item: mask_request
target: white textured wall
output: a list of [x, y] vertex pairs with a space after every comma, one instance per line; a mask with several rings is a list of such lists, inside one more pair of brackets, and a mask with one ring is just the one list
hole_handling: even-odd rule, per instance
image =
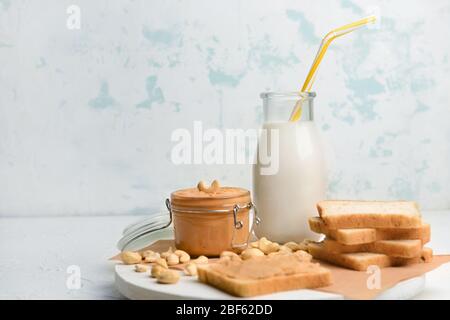
[[[335, 154], [329, 188], [330, 196], [343, 198], [416, 199], [426, 208], [450, 208], [450, 100], [449, 59], [450, 1], [188, 1], [20, 1], [0, 0], [0, 215], [148, 213], [159, 207], [171, 190], [195, 184], [200, 178], [208, 180], [216, 177], [228, 184], [251, 187], [249, 166], [174, 166], [170, 161], [171, 133], [176, 127], [192, 128], [193, 120], [203, 120], [206, 127], [232, 128], [258, 127], [262, 117], [259, 93], [269, 88], [276, 90], [296, 90], [302, 83], [322, 36], [331, 28], [361, 17], [376, 4], [382, 17], [380, 28], [360, 31], [338, 40], [328, 52], [315, 83], [317, 123]], [[81, 30], [66, 29], [67, 6], [75, 4], [81, 8]]]

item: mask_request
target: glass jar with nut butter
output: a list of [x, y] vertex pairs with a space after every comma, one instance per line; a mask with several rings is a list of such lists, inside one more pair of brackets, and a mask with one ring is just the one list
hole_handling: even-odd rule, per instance
[[234, 251], [246, 248], [254, 228], [259, 222], [255, 208], [251, 200], [250, 192], [245, 189], [233, 187], [223, 187], [215, 180], [209, 187], [202, 182], [198, 183], [197, 187], [179, 190], [172, 193], [170, 199], [165, 200], [174, 228], [175, 245], [178, 249], [183, 250], [194, 256], [204, 255], [209, 256], [219, 256], [222, 251]]

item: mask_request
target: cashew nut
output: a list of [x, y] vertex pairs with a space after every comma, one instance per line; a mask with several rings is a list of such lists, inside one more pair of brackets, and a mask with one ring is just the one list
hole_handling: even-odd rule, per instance
[[180, 277], [179, 272], [174, 270], [164, 269], [161, 273], [160, 272], [156, 278], [158, 283], [167, 284], [173, 284], [179, 281]]
[[241, 253], [241, 257], [244, 261], [245, 260], [260, 256], [264, 256], [264, 251], [263, 253], [260, 249], [254, 248], [247, 248]]
[[156, 260], [155, 263], [155, 264], [167, 269], [168, 267], [167, 261], [165, 259], [161, 258], [160, 258]]
[[156, 260], [160, 258], [160, 254], [156, 252], [152, 252], [154, 253], [149, 255], [145, 257], [144, 256], [144, 261], [150, 263], [152, 263], [156, 261]]
[[121, 260], [126, 264], [136, 264], [142, 261], [142, 256], [137, 252], [127, 251], [125, 251], [121, 253]]
[[230, 251], [224, 251], [220, 254], [220, 258], [227, 257], [235, 257], [239, 258], [239, 255], [234, 252]]
[[190, 255], [186, 252], [182, 250], [177, 250], [174, 252], [179, 258], [179, 262], [181, 263], [185, 263], [190, 261]]
[[197, 274], [197, 265], [194, 263], [190, 263], [186, 265], [184, 271], [186, 275], [191, 276], [196, 276]]
[[147, 265], [141, 264], [136, 264], [135, 267], [135, 271], [140, 273], [142, 272], [146, 272], [148, 269]]
[[299, 257], [301, 261], [308, 262], [310, 262], [312, 259], [312, 255], [308, 253], [305, 251], [301, 250], [297, 250], [294, 254], [298, 257]]
[[240, 256], [234, 252], [230, 251], [223, 251], [220, 256], [220, 260], [223, 261], [238, 261], [242, 260]]
[[284, 245], [283, 245], [279, 247], [279, 251], [281, 252], [285, 251], [283, 252], [287, 252], [290, 253], [294, 251], [290, 248]]
[[229, 251], [223, 251], [220, 255], [220, 261], [232, 261], [241, 260], [241, 257], [237, 254], [235, 252]]
[[192, 261], [196, 264], [207, 264], [209, 260], [207, 257], [202, 255], [203, 256], [200, 256], [196, 259]]
[[278, 251], [280, 247], [280, 246], [278, 243], [269, 241], [265, 238], [261, 238], [259, 242], [259, 249], [265, 254], [267, 254]]
[[176, 249], [173, 253], [178, 256], [181, 256], [183, 254], [187, 254], [185, 251], [177, 249], [177, 251]]
[[250, 247], [255, 248], [259, 248], [259, 241], [255, 241], [250, 243]]
[[213, 194], [217, 192], [220, 188], [219, 182], [216, 180], [214, 180], [211, 184], [211, 186], [210, 187], [206, 187], [204, 182], [202, 181], [199, 182], [197, 186], [198, 190], [207, 193], [211, 193]]
[[299, 250], [302, 250], [308, 252], [308, 246], [309, 244], [314, 242], [314, 241], [306, 239], [304, 240], [300, 243], [299, 244]]
[[250, 243], [249, 246], [249, 247], [254, 248], [258, 248], [259, 250], [261, 241], [268, 241], [266, 237], [263, 237], [261, 238], [256, 241]]
[[271, 242], [270, 240], [265, 237], [262, 237], [258, 240], [260, 246], [262, 242], [263, 243]]
[[173, 250], [171, 246], [168, 250], [160, 254], [161, 258], [165, 258], [164, 259], [168, 257], [169, 255], [173, 254]]
[[219, 261], [231, 261], [232, 260], [231, 256], [223, 256], [219, 258]]
[[179, 262], [179, 257], [175, 254], [171, 254], [166, 258], [167, 264], [167, 265], [171, 266], [179, 264], [180, 260]]
[[284, 244], [284, 246], [289, 247], [292, 251], [296, 251], [301, 249], [301, 246], [300, 245], [296, 243], [291, 241], [292, 242], [288, 242]]
[[242, 260], [240, 256], [223, 256], [218, 260], [223, 261], [240, 261]]
[[160, 265], [153, 265], [151, 271], [151, 277], [156, 278], [158, 277], [160, 273], [167, 269]]
[[145, 250], [147, 251], [142, 251], [144, 252], [140, 253], [142, 257], [143, 258], [145, 259], [146, 257], [154, 254], [155, 252], [151, 250]]
[[291, 254], [290, 252], [286, 251], [279, 251], [275, 252], [272, 252], [268, 254], [268, 257], [283, 255]]
[[190, 255], [186, 253], [184, 255], [183, 253], [180, 257], [179, 255], [179, 259], [180, 263], [185, 263], [190, 261]]

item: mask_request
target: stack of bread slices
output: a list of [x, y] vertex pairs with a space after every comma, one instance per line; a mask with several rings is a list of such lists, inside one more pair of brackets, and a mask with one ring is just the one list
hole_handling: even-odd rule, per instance
[[407, 201], [344, 201], [328, 200], [317, 203], [319, 217], [313, 217], [309, 219], [309, 225], [312, 231], [326, 236], [322, 242], [309, 242], [307, 246], [310, 254], [317, 259], [325, 261], [348, 268], [360, 271], [366, 271], [369, 266], [376, 265], [380, 267], [399, 266], [431, 261], [433, 253], [431, 249], [423, 246], [430, 241], [430, 225], [423, 222], [416, 202]]

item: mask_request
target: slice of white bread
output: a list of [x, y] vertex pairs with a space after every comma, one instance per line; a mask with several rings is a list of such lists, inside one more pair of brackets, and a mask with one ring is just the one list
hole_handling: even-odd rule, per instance
[[424, 247], [422, 251], [422, 255], [421, 257], [424, 262], [431, 262], [433, 257], [433, 250], [431, 248], [425, 247]]
[[316, 259], [325, 261], [347, 268], [359, 271], [366, 271], [369, 266], [376, 265], [380, 267], [380, 268], [392, 266], [401, 266], [423, 262], [429, 262], [432, 258], [432, 250], [428, 248], [424, 248], [421, 256], [413, 258], [404, 258], [390, 257], [383, 254], [366, 252], [350, 253], [335, 253], [329, 252], [319, 243], [308, 243], [308, 252]]
[[335, 240], [342, 244], [351, 245], [367, 243], [373, 242], [379, 240], [409, 240], [420, 239], [424, 245], [430, 241], [431, 231], [430, 225], [426, 223], [422, 223], [421, 227], [415, 228], [361, 228], [339, 229], [329, 229], [321, 217], [312, 217], [308, 220], [311, 231], [323, 234], [330, 238]]
[[362, 228], [340, 229], [330, 229], [325, 223], [322, 218], [318, 217], [310, 217], [308, 220], [309, 226], [312, 231], [318, 233], [323, 234], [330, 238], [334, 239], [340, 243], [349, 245], [367, 243], [373, 242], [377, 240], [376, 229], [372, 228]]
[[331, 272], [327, 269], [322, 267], [317, 263], [312, 263], [301, 258], [294, 254], [288, 254], [284, 255], [256, 257], [251, 259], [240, 261], [235, 260], [219, 261], [214, 264], [202, 265], [198, 265], [198, 280], [238, 297], [248, 297], [282, 291], [309, 288], [316, 288], [330, 285], [332, 283]]
[[387, 255], [391, 257], [409, 258], [420, 257], [422, 252], [422, 244], [421, 240], [381, 240], [369, 243], [352, 245], [341, 244], [335, 240], [326, 238], [322, 243], [325, 250], [335, 253], [351, 253], [364, 252], [379, 253]]
[[327, 200], [318, 202], [317, 207], [320, 216], [324, 221], [328, 228], [332, 229], [351, 228], [417, 228], [422, 225], [420, 213], [417, 204], [411, 201], [364, 201], [342, 200]]

